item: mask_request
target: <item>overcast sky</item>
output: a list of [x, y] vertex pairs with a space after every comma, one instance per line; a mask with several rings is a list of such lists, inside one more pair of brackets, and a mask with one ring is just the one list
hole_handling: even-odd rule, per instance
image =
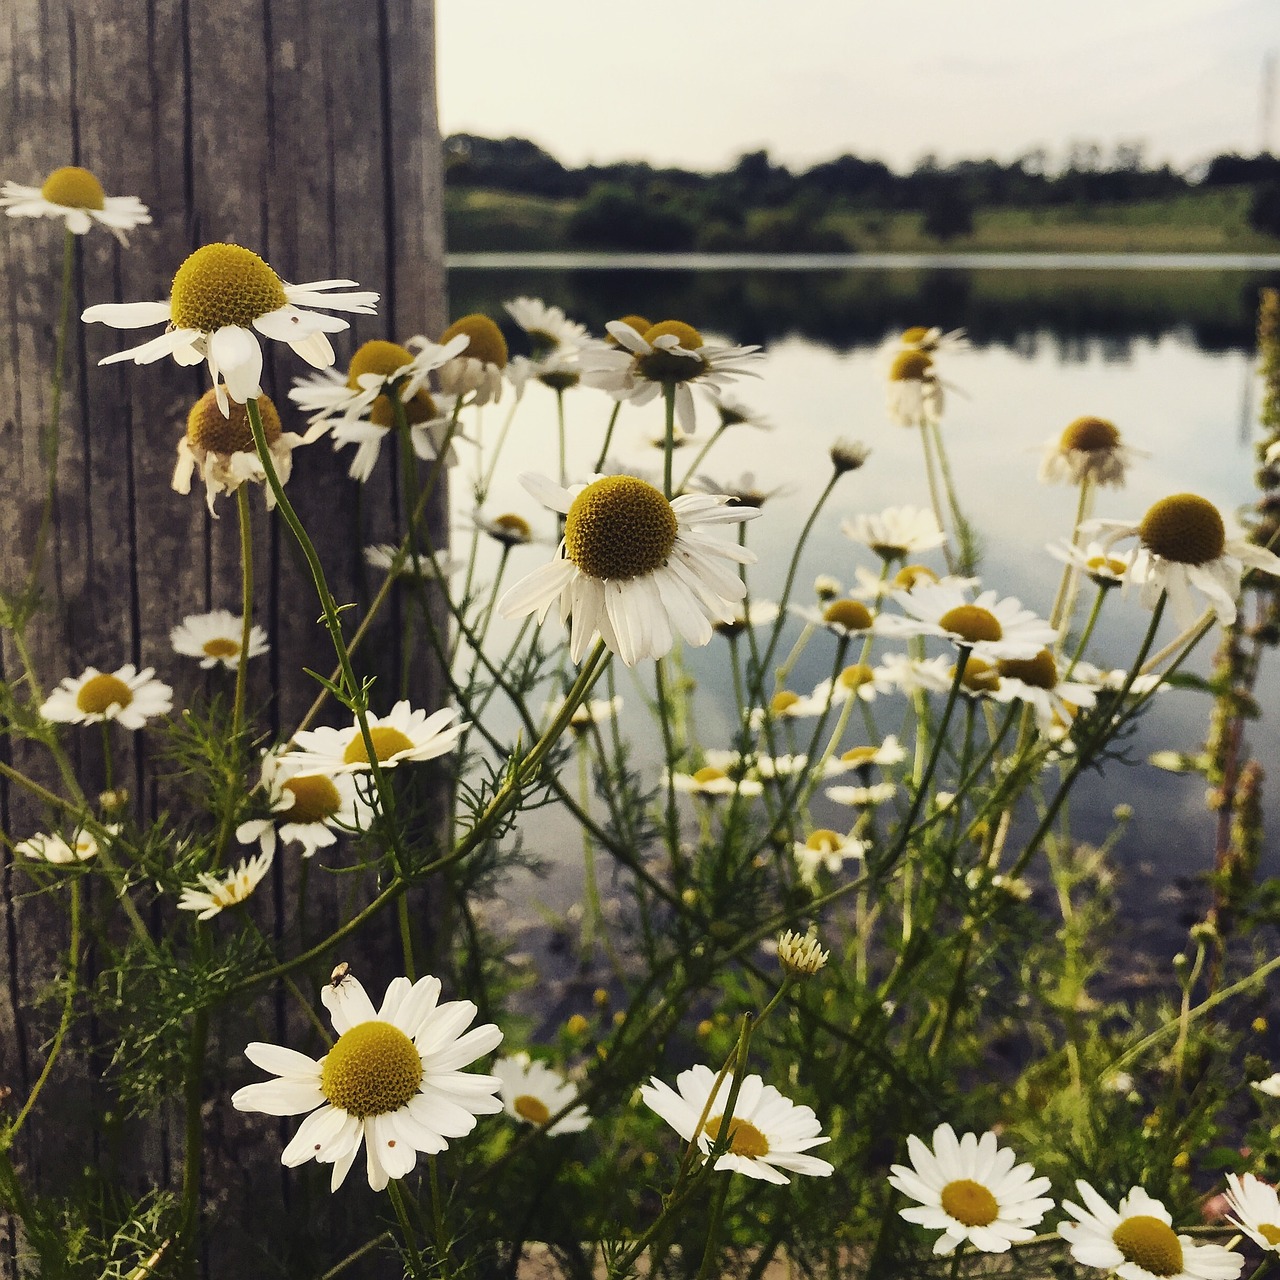
[[[569, 164], [634, 158], [701, 169], [721, 169], [741, 152], [762, 147], [796, 168], [849, 151], [907, 169], [931, 151], [945, 160], [991, 156], [1008, 160], [1038, 146], [1059, 160], [1075, 140], [1098, 142], [1109, 157], [1117, 143], [1144, 140], [1148, 160], [1184, 167], [1224, 150], [1256, 151], [1263, 140], [1264, 62], [1269, 51], [1280, 52], [1280, 0], [885, 0], [511, 0], [436, 0], [439, 104], [443, 131], [529, 137]], [[1271, 110], [1270, 146], [1280, 149], [1280, 106]]]

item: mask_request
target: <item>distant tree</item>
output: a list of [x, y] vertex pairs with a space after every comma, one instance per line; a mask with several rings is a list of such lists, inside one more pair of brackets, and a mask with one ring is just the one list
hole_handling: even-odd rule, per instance
[[937, 184], [930, 193], [923, 208], [924, 216], [923, 227], [927, 235], [943, 242], [971, 233], [973, 229], [973, 206], [970, 198], [964, 190], [955, 184]]
[[1202, 181], [1205, 186], [1246, 185], [1280, 181], [1280, 158], [1264, 152], [1251, 157], [1242, 156], [1236, 153], [1222, 153], [1210, 161]]
[[1254, 191], [1248, 214], [1249, 225], [1255, 230], [1272, 237], [1280, 237], [1280, 182], [1272, 181], [1259, 186]]
[[632, 188], [618, 184], [602, 183], [592, 188], [570, 219], [566, 232], [572, 244], [587, 248], [668, 251], [682, 251], [694, 246], [698, 226], [691, 216], [677, 208], [637, 194]]

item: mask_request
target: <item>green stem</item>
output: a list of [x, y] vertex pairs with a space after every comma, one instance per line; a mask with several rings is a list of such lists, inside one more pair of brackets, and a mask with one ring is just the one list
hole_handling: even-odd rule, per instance
[[616, 401], [610, 416], [599, 455], [594, 466], [594, 471], [598, 473], [602, 471], [606, 460], [613, 433], [618, 419], [622, 401]]
[[664, 408], [665, 406], [663, 490], [664, 495], [669, 501], [673, 498], [672, 473], [673, 468], [676, 385], [668, 382], [663, 384]]
[[254, 588], [252, 547], [252, 524], [247, 484], [241, 483], [236, 491], [241, 549], [242, 589], [242, 625], [241, 644], [237, 665], [231, 736], [233, 746], [237, 743], [243, 723], [247, 681], [247, 670], [251, 641]]
[[432, 1154], [427, 1157], [435, 1239], [436, 1260], [441, 1276], [446, 1280], [450, 1280], [452, 1270], [450, 1262], [449, 1242], [444, 1212], [444, 1202], [439, 1177], [437, 1156]]
[[181, 1215], [181, 1235], [188, 1267], [194, 1274], [200, 1215], [200, 1189], [203, 1139], [202, 1115], [203, 1076], [209, 1017], [207, 1009], [200, 1009], [194, 1014], [185, 1077], [185, 1131]]
[[[387, 1192], [393, 1206], [400, 1228], [408, 1263], [408, 1274], [415, 1280], [425, 1276], [425, 1269], [415, 1239], [416, 1234], [408, 1214], [408, 1210], [398, 1180], [393, 1178], [387, 1182]], [[447, 1273], [442, 1266], [442, 1273]]]

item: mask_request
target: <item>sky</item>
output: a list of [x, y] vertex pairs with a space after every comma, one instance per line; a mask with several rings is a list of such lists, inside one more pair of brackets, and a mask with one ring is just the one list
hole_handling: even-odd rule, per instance
[[1096, 142], [1108, 160], [1118, 144], [1142, 141], [1146, 160], [1185, 169], [1222, 151], [1280, 150], [1280, 102], [1264, 112], [1264, 68], [1269, 54], [1280, 55], [1280, 0], [911, 0], [911, 4], [841, 0], [654, 0], [638, 5], [604, 0], [437, 0], [438, 99], [442, 131], [530, 138], [570, 166], [632, 158], [702, 170], [722, 169], [744, 152], [762, 148], [797, 169], [848, 152], [908, 170], [929, 152], [945, 161], [992, 156], [1007, 161], [1039, 147], [1058, 165], [1075, 142]]

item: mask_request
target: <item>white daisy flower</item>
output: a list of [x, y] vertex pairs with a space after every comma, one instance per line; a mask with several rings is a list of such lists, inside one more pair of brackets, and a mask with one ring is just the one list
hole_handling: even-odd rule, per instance
[[865, 786], [839, 786], [827, 788], [825, 792], [826, 796], [835, 803], [861, 808], [873, 807], [889, 802], [896, 796], [898, 789], [896, 784], [888, 782]]
[[954, 665], [949, 658], [942, 656], [926, 659], [916, 659], [904, 654], [888, 653], [882, 656], [876, 670], [877, 678], [887, 685], [906, 695], [911, 696], [918, 692], [933, 693], [947, 693], [953, 681]]
[[1057, 662], [1050, 650], [1044, 648], [1032, 659], [1001, 659], [996, 665], [997, 684], [990, 696], [999, 702], [1022, 701], [1033, 708], [1038, 729], [1043, 736], [1052, 736], [1069, 726], [1080, 707], [1092, 707], [1096, 700], [1096, 688], [1081, 681], [1060, 680]]
[[229, 397], [239, 403], [261, 395], [262, 350], [256, 334], [287, 343], [298, 355], [318, 369], [333, 365], [335, 356], [327, 334], [349, 328], [349, 322], [311, 308], [373, 314], [379, 294], [366, 291], [338, 294], [331, 290], [353, 287], [354, 280], [327, 280], [298, 285], [286, 285], [260, 256], [236, 244], [214, 243], [198, 249], [183, 262], [174, 276], [169, 301], [95, 305], [82, 312], [86, 323], [102, 322], [114, 328], [133, 329], [162, 323], [167, 326], [163, 335], [99, 361], [104, 365], [128, 359], [143, 365], [170, 355], [182, 366], [208, 362], [219, 407], [227, 414]]
[[679, 320], [667, 320], [652, 326], [642, 334], [623, 321], [611, 321], [606, 327], [619, 346], [600, 345], [583, 354], [583, 382], [640, 406], [658, 397], [664, 386], [674, 387], [676, 423], [687, 433], [693, 434], [696, 424], [691, 385], [695, 382], [716, 393], [723, 391], [726, 382], [740, 376], [756, 376], [751, 366], [762, 359], [758, 346], [732, 346], [708, 343], [695, 328]]
[[582, 346], [588, 338], [588, 331], [584, 325], [568, 319], [563, 309], [558, 306], [547, 304], [540, 299], [522, 296], [504, 303], [504, 307], [515, 322], [529, 337], [535, 361], [557, 350]]
[[109, 720], [118, 721], [125, 729], [136, 730], [143, 728], [147, 720], [168, 713], [172, 707], [172, 688], [154, 678], [154, 669], [148, 667], [138, 672], [133, 664], [127, 664], [113, 672], [101, 672], [90, 666], [78, 677], [64, 677], [41, 706], [39, 714], [46, 720], [64, 723], [97, 723]]
[[221, 877], [209, 872], [199, 873], [197, 886], [183, 887], [177, 909], [198, 912], [197, 920], [210, 919], [228, 907], [242, 903], [251, 895], [270, 869], [273, 859], [272, 852], [262, 852], [255, 857], [245, 859], [238, 867]]
[[817, 609], [800, 606], [791, 606], [791, 612], [802, 618], [812, 626], [823, 628], [838, 636], [846, 638], [867, 633], [874, 627], [874, 616], [862, 601], [847, 597], [832, 600], [821, 608]]
[[1251, 1087], [1259, 1092], [1268, 1096], [1280, 1098], [1280, 1073], [1275, 1073], [1264, 1080], [1251, 1082]]
[[[706, 765], [691, 774], [675, 771], [670, 774], [670, 782], [675, 791], [704, 798], [722, 798], [738, 794], [749, 797], [759, 796], [764, 788], [758, 780], [743, 776], [733, 777], [723, 770], [712, 765]], [[664, 771], [664, 787], [668, 778]]]
[[861, 515], [842, 521], [841, 532], [852, 540], [867, 546], [885, 561], [901, 560], [908, 556], [943, 546], [947, 539], [931, 510], [909, 506], [887, 508], [877, 515]]
[[822, 715], [828, 707], [826, 699], [813, 696], [805, 696], [790, 690], [782, 689], [772, 695], [768, 708], [760, 707], [753, 707], [749, 716], [749, 727], [757, 730], [762, 727], [766, 719], [797, 719], [810, 718]]
[[[204, 614], [190, 615], [170, 631], [170, 640], [175, 652], [181, 655], [198, 658], [202, 669], [210, 669], [219, 664], [232, 671], [238, 667], [243, 637], [243, 617], [223, 608]], [[247, 656], [251, 659], [268, 653], [269, 646], [266, 632], [260, 626], [252, 625]]]
[[1094, 584], [1102, 588], [1108, 588], [1124, 584], [1128, 580], [1137, 551], [1136, 547], [1120, 555], [1110, 552], [1097, 541], [1089, 541], [1083, 546], [1064, 538], [1060, 543], [1048, 544], [1046, 550], [1056, 559], [1075, 568], [1089, 577]]
[[[423, 461], [434, 462], [444, 453], [444, 464], [452, 468], [459, 461], [450, 439], [456, 435], [453, 419], [453, 405], [443, 396], [434, 397], [422, 390], [405, 407], [409, 424], [411, 445], [414, 455]], [[350, 443], [357, 446], [348, 470], [349, 477], [362, 484], [369, 479], [378, 460], [383, 442], [394, 427], [389, 400], [383, 397], [367, 411], [370, 416], [366, 419], [345, 418], [333, 423], [330, 430], [335, 451]], [[382, 407], [385, 401], [385, 421]]]
[[548, 1127], [550, 1118], [574, 1101], [576, 1091], [570, 1082], [540, 1061], [534, 1061], [524, 1052], [494, 1061], [493, 1072], [500, 1082], [500, 1095], [505, 1112], [515, 1119], [544, 1129], [549, 1137], [579, 1132], [589, 1127], [591, 1120], [586, 1107], [581, 1105], [572, 1108], [560, 1119]]
[[834, 679], [825, 679], [816, 685], [807, 702], [823, 707], [841, 705], [853, 696], [864, 702], [872, 702], [877, 695], [892, 692], [893, 688], [880, 671], [862, 663], [856, 663], [845, 667]]
[[402, 976], [390, 983], [380, 1009], [376, 1012], [362, 984], [346, 974], [324, 988], [321, 996], [340, 1038], [319, 1061], [282, 1046], [256, 1042], [247, 1045], [244, 1056], [279, 1079], [243, 1086], [230, 1099], [235, 1109], [277, 1115], [309, 1114], [282, 1153], [281, 1163], [292, 1168], [310, 1159], [334, 1165], [330, 1190], [337, 1191], [364, 1143], [369, 1186], [377, 1192], [413, 1170], [419, 1150], [433, 1155], [447, 1149], [449, 1139], [470, 1134], [479, 1115], [500, 1113], [503, 1104], [494, 1096], [501, 1083], [497, 1076], [468, 1073], [460, 1070], [499, 1045], [503, 1033], [491, 1023], [463, 1032], [476, 1017], [477, 1007], [470, 1001], [439, 1002], [441, 983], [429, 975], [412, 984]]
[[1011, 1149], [999, 1147], [995, 1133], [967, 1133], [958, 1139], [950, 1124], [941, 1124], [933, 1133], [933, 1150], [913, 1134], [907, 1139], [911, 1166], [893, 1165], [888, 1180], [893, 1187], [920, 1204], [899, 1211], [903, 1219], [943, 1233], [934, 1244], [934, 1255], [949, 1255], [965, 1241], [979, 1251], [991, 1253], [1007, 1252], [1012, 1244], [1033, 1238], [1033, 1228], [1054, 1204], [1042, 1194], [1050, 1188], [1050, 1178], [1036, 1177], [1030, 1163], [1015, 1165], [1016, 1156]]
[[127, 245], [126, 232], [151, 222], [150, 212], [138, 197], [130, 196], [106, 196], [101, 183], [89, 170], [78, 166], [66, 166], [53, 170], [40, 187], [31, 187], [7, 181], [0, 190], [0, 207], [5, 209], [9, 217], [62, 217], [68, 231], [77, 235], [85, 235], [95, 223], [108, 229], [122, 245]]
[[[820, 1134], [820, 1123], [809, 1106], [797, 1106], [754, 1073], [743, 1078], [732, 1116], [727, 1123], [728, 1149], [716, 1160], [715, 1169], [737, 1171], [751, 1177], [777, 1184], [790, 1183], [786, 1173], [828, 1177], [835, 1169], [829, 1162], [803, 1153], [830, 1140]], [[716, 1074], [703, 1064], [682, 1072], [676, 1079], [678, 1093], [656, 1077], [640, 1089], [641, 1099], [688, 1142], [696, 1141], [701, 1151], [707, 1155], [725, 1127], [724, 1112], [734, 1078], [727, 1073], [714, 1093]]]
[[1242, 1230], [1264, 1251], [1280, 1252], [1280, 1198], [1275, 1187], [1247, 1172], [1243, 1177], [1228, 1173], [1226, 1199], [1234, 1216], [1230, 1221]]
[[570, 655], [579, 663], [596, 633], [630, 667], [645, 658], [660, 658], [670, 650], [678, 633], [692, 646], [706, 645], [713, 635], [712, 622], [733, 620], [735, 603], [746, 596], [746, 587], [732, 566], [755, 562], [754, 552], [710, 535], [709, 526], [741, 522], [760, 514], [754, 509], [728, 506], [722, 496], [685, 494], [669, 502], [658, 489], [632, 476], [608, 476], [566, 490], [542, 476], [527, 474], [520, 479], [528, 490], [548, 507], [565, 515], [564, 535], [555, 558], [509, 589], [498, 602], [498, 614], [511, 619], [535, 611], [540, 622], [558, 601], [561, 620], [571, 625]]
[[472, 517], [473, 527], [485, 533], [506, 548], [529, 544], [535, 540], [531, 526], [525, 518], [515, 513], [503, 513], [493, 517], [485, 517], [478, 510]]
[[[720, 393], [712, 392], [710, 396], [711, 401], [719, 416], [719, 425], [722, 430], [739, 425], [746, 425], [759, 430], [770, 431], [774, 430], [774, 424], [763, 416], [744, 405], [742, 401], [731, 393]], [[640, 328], [639, 332], [646, 331]]]
[[1195, 624], [1199, 616], [1191, 592], [1192, 586], [1202, 592], [1224, 627], [1234, 622], [1243, 573], [1247, 567], [1280, 576], [1280, 557], [1242, 537], [1229, 538], [1220, 511], [1211, 503], [1195, 494], [1183, 493], [1167, 497], [1154, 504], [1137, 524], [1118, 520], [1093, 520], [1080, 527], [1088, 533], [1108, 530], [1102, 545], [1107, 548], [1122, 538], [1137, 536], [1141, 543], [1129, 574], [1131, 580], [1141, 584], [1141, 602], [1152, 608], [1162, 592], [1167, 594], [1177, 625], [1185, 630]]
[[869, 846], [866, 841], [828, 829], [814, 830], [804, 842], [793, 842], [793, 854], [801, 881], [810, 888], [816, 886], [818, 870], [823, 870], [832, 875], [838, 874], [847, 860], [864, 858]]
[[[502, 395], [504, 384], [504, 373], [508, 365], [508, 347], [502, 332], [491, 318], [478, 312], [457, 319], [440, 335], [439, 346], [446, 347], [458, 336], [468, 337], [468, 346], [440, 365], [436, 372], [440, 389], [445, 394], [456, 398], [469, 397], [468, 403], [479, 406], [498, 401]], [[412, 347], [426, 339], [413, 337], [407, 345]]]
[[[399, 576], [414, 576], [414, 558], [407, 549], [395, 544], [381, 543], [369, 545], [364, 548], [364, 560], [369, 567], [389, 573], [394, 569]], [[419, 551], [418, 561], [422, 568], [422, 578], [429, 580], [438, 577], [446, 581], [453, 575], [465, 567], [465, 561], [450, 557], [446, 551], [438, 551], [430, 555]], [[436, 569], [429, 568], [433, 562]]]
[[360, 794], [352, 773], [296, 772], [287, 767], [280, 751], [266, 751], [262, 757], [260, 785], [267, 794], [272, 817], [247, 821], [236, 828], [236, 836], [241, 844], [258, 843], [264, 854], [274, 854], [278, 841], [300, 843], [303, 857], [312, 857], [318, 848], [333, 846], [339, 833], [365, 828], [372, 813], [370, 805]]
[[537, 381], [557, 392], [563, 392], [580, 385], [583, 371], [581, 356], [591, 346], [600, 344], [591, 343], [584, 347], [572, 346], [559, 347], [534, 358], [519, 356], [512, 358], [507, 367], [506, 375], [519, 395], [530, 381]]
[[941, 637], [987, 661], [997, 661], [1002, 658], [1034, 658], [1042, 648], [1054, 644], [1057, 629], [1021, 606], [1016, 598], [999, 599], [993, 590], [985, 591], [970, 602], [963, 589], [948, 583], [920, 586], [912, 592], [896, 591], [893, 598], [908, 616], [882, 615], [876, 623], [885, 633], [899, 636], [930, 635]]
[[[38, 833], [14, 845], [13, 851], [16, 856], [43, 861], [57, 865], [63, 865], [91, 860], [99, 853], [99, 845], [97, 839], [87, 831], [81, 830], [75, 833], [70, 842], [59, 834]], [[106, 829], [114, 834], [119, 828], [113, 824]]]
[[908, 427], [920, 427], [937, 424], [940, 420], [944, 403], [943, 390], [931, 354], [913, 347], [901, 348], [893, 358], [889, 368], [887, 386], [887, 407], [891, 419], [900, 425]]
[[1058, 1233], [1068, 1241], [1073, 1259], [1083, 1265], [1113, 1272], [1121, 1280], [1234, 1280], [1243, 1268], [1245, 1258], [1217, 1244], [1198, 1244], [1188, 1235], [1177, 1235], [1171, 1227], [1172, 1217], [1162, 1203], [1135, 1186], [1114, 1210], [1092, 1186], [1080, 1179], [1075, 1184], [1087, 1209], [1065, 1200], [1061, 1206], [1077, 1221], [1059, 1223]]
[[[772, 755], [763, 754], [754, 757], [754, 768], [761, 778], [768, 780], [792, 777], [802, 773], [808, 766], [808, 757], [805, 753]], [[707, 752], [708, 763], [716, 763], [711, 757], [711, 753]]]
[[896, 735], [887, 735], [879, 745], [862, 745], [848, 749], [836, 757], [828, 761], [823, 776], [837, 776], [854, 770], [865, 769], [875, 766], [890, 767], [904, 762], [907, 754]]
[[[396, 703], [386, 716], [366, 715], [369, 734], [380, 768], [387, 769], [405, 763], [429, 760], [451, 752], [470, 722], [454, 723], [459, 715], [457, 708], [444, 708], [429, 715], [425, 710], [413, 710], [407, 699]], [[288, 775], [301, 772], [334, 774], [369, 769], [370, 761], [358, 721], [354, 717], [351, 726], [341, 729], [325, 727], [297, 732], [292, 740], [292, 750], [281, 756], [281, 769]]]
[[1061, 483], [1080, 485], [1087, 480], [1098, 486], [1123, 487], [1128, 467], [1142, 454], [1121, 444], [1120, 433], [1113, 423], [1100, 418], [1087, 416], [1072, 421], [1060, 435], [1046, 441], [1038, 476], [1041, 483]]
[[840, 580], [829, 574], [818, 574], [814, 580], [814, 591], [819, 603], [825, 605], [834, 601], [841, 595], [843, 588]]
[[754, 600], [740, 602], [735, 608], [733, 620], [727, 621], [719, 621], [713, 624], [715, 632], [730, 637], [738, 636], [750, 628], [756, 628], [772, 624], [780, 614], [779, 606], [770, 600]]
[[959, 328], [949, 331], [944, 331], [938, 326], [913, 326], [902, 332], [896, 340], [896, 345], [901, 349], [914, 349], [930, 353], [968, 351], [971, 346], [965, 328]]

